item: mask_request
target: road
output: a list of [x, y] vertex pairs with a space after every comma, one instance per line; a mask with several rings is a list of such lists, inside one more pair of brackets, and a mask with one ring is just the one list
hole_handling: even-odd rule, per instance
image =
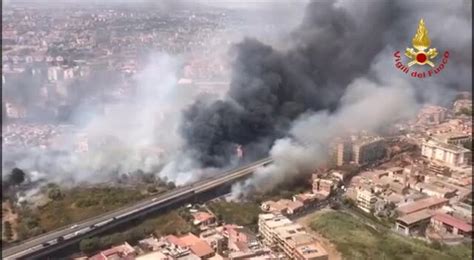
[[21, 244], [2, 250], [3, 259], [16, 259], [52, 245], [58, 243], [57, 239], [62, 238], [65, 240], [73, 238], [78, 235], [82, 235], [95, 229], [106, 225], [158, 205], [183, 196], [190, 193], [200, 193], [250, 174], [258, 168], [264, 165], [272, 162], [272, 158], [265, 158], [240, 168], [222, 173], [215, 177], [210, 178], [188, 185], [180, 187], [164, 194], [149, 198], [143, 201], [88, 219], [57, 230], [52, 231], [24, 241]]

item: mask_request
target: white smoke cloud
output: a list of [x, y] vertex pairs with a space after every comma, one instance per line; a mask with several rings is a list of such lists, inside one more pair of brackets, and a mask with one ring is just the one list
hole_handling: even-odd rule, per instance
[[[238, 198], [254, 189], [268, 190], [298, 174], [308, 173], [316, 168], [327, 159], [327, 147], [331, 139], [351, 131], [375, 131], [379, 128], [401, 120], [412, 118], [422, 104], [416, 101], [421, 97], [424, 102], [445, 105], [453, 99], [459, 89], [467, 89], [462, 85], [472, 81], [472, 35], [471, 28], [472, 20], [471, 1], [460, 1], [451, 2], [435, 1], [429, 4], [424, 1], [400, 1], [399, 6], [405, 15], [393, 24], [393, 34], [388, 35], [386, 47], [378, 54], [372, 62], [368, 76], [355, 79], [347, 88], [341, 100], [341, 106], [333, 113], [325, 111], [303, 115], [293, 122], [289, 137], [277, 140], [270, 151], [274, 164], [261, 168], [248, 180], [233, 186], [231, 198]], [[403, 73], [395, 68], [392, 55], [397, 49], [402, 51], [411, 45], [411, 39], [415, 33], [418, 22], [421, 17], [425, 19], [433, 45], [439, 52], [450, 51], [450, 59], [445, 69], [436, 77], [417, 79]], [[364, 13], [370, 9], [371, 1], [359, 2], [340, 0], [334, 3], [335, 7], [343, 9], [353, 17], [356, 24], [363, 26], [366, 19]], [[407, 26], [411, 26], [409, 31]]]
[[[64, 151], [60, 153], [53, 153], [33, 148], [29, 148], [19, 152], [10, 149], [4, 150], [4, 159], [13, 159], [17, 167], [32, 173], [35, 179], [43, 178], [56, 182], [70, 181], [75, 182], [102, 182], [110, 178], [109, 173], [127, 173], [140, 169], [149, 172], [159, 173], [160, 168], [177, 156], [183, 157], [181, 149], [182, 141], [178, 131], [178, 127], [181, 120], [181, 110], [194, 100], [194, 89], [178, 86], [177, 72], [181, 65], [180, 59], [166, 54], [155, 54], [150, 57], [149, 62], [145, 69], [136, 75], [137, 86], [134, 95], [110, 106], [105, 113], [95, 113], [89, 122], [79, 127], [77, 131], [88, 139], [89, 152], [81, 153], [76, 151], [77, 133], [70, 133], [53, 141], [54, 149]], [[181, 164], [179, 169], [188, 171], [193, 164], [186, 159], [187, 164]], [[167, 166], [161, 176], [166, 176], [171, 179], [172, 174], [168, 172], [171, 166]], [[78, 117], [91, 112], [80, 110]]]
[[334, 138], [348, 133], [348, 131], [375, 131], [379, 128], [398, 121], [411, 118], [414, 114], [418, 106], [415, 100], [414, 92], [408, 82], [400, 79], [384, 84], [377, 84], [366, 78], [359, 78], [350, 84], [345, 94], [342, 98], [342, 106], [332, 114], [327, 111], [320, 111], [316, 113], [309, 113], [301, 116], [294, 122], [290, 131], [290, 136], [276, 141], [270, 151], [270, 156], [275, 160], [273, 164], [258, 169], [250, 179], [243, 183], [239, 183], [233, 186], [231, 198], [239, 198], [242, 194], [246, 194], [251, 189], [257, 189], [261, 191], [267, 191], [279, 184], [299, 174], [306, 174], [314, 170], [327, 160], [329, 142]]

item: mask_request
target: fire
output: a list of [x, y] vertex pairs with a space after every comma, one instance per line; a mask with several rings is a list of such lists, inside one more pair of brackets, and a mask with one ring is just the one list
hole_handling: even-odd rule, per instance
[[424, 21], [425, 20], [421, 19], [416, 33], [413, 39], [412, 38], [412, 43], [415, 48], [421, 51], [429, 47], [431, 43], [431, 41], [428, 34], [428, 31], [425, 26]]

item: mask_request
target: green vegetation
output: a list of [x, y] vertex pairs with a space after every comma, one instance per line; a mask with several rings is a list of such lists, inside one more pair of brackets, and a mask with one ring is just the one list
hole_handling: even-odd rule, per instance
[[209, 207], [214, 214], [215, 214], [217, 219], [222, 221], [226, 223], [230, 223], [249, 227], [255, 229], [258, 222], [258, 214], [261, 213], [260, 209], [258, 204], [250, 202], [241, 203], [220, 201], [218, 202], [210, 203]]
[[31, 209], [27, 208], [22, 208], [21, 211], [20, 216], [18, 220], [17, 232], [18, 234], [18, 240], [22, 240], [32, 236], [38, 235], [44, 232], [44, 231], [40, 226], [40, 220], [38, 214], [32, 211]]
[[63, 198], [63, 194], [62, 194], [60, 189], [59, 186], [55, 185], [57, 186], [51, 187], [49, 188], [48, 193], [48, 198], [50, 198], [52, 200], [61, 200]]
[[299, 175], [292, 179], [287, 180], [279, 184], [272, 189], [268, 191], [263, 191], [255, 190], [246, 198], [250, 201], [260, 204], [264, 201], [273, 200], [278, 200], [283, 198], [286, 199], [291, 199], [293, 195], [297, 194], [302, 193], [311, 189], [311, 182], [309, 181], [311, 177], [307, 175]]
[[[42, 206], [34, 207], [30, 207], [26, 201], [23, 201], [18, 209], [20, 222], [16, 226], [19, 241], [52, 230], [119, 208], [143, 199], [152, 194], [160, 194], [176, 187], [175, 183], [158, 177], [151, 173], [146, 173], [140, 170], [138, 170], [131, 175], [124, 174], [117, 176], [115, 181], [116, 186], [101, 185], [93, 186], [80, 186], [68, 189], [60, 186], [54, 183], [50, 183], [42, 187], [42, 193], [49, 199]], [[25, 181], [25, 177], [24, 172], [19, 169], [15, 168], [8, 177], [9, 182], [2, 182], [2, 201], [9, 197], [14, 197], [15, 185], [19, 185]]]
[[456, 115], [463, 115], [463, 114], [468, 116], [472, 116], [473, 115], [472, 111], [473, 110], [465, 107], [464, 107], [459, 110], [461, 111], [456, 112]]
[[411, 238], [402, 237], [386, 230], [379, 232], [366, 225], [359, 220], [346, 213], [338, 212], [327, 212], [318, 216], [312, 221], [311, 228], [324, 236], [334, 243], [345, 259], [384, 259], [388, 260], [415, 259], [445, 260], [454, 259], [471, 259], [472, 249], [472, 245], [462, 245], [449, 247], [438, 244], [429, 244], [423, 241]]
[[143, 199], [146, 195], [137, 189], [117, 187], [77, 187], [72, 189], [61, 191], [58, 185], [52, 183], [47, 185], [43, 191], [48, 197], [51, 200], [46, 204], [37, 208], [31, 208], [24, 205], [18, 208], [19, 218], [17, 227], [18, 239], [20, 241], [27, 238], [62, 227], [87, 218], [99, 215], [106, 212]]
[[13, 236], [13, 232], [11, 223], [9, 221], [5, 221], [4, 224], [4, 234], [7, 241], [11, 240]]
[[90, 254], [100, 249], [100, 243], [99, 238], [95, 237], [92, 238], [84, 239], [80, 241], [80, 250], [85, 253], [88, 254]]
[[176, 210], [165, 213], [153, 218], [148, 219], [137, 225], [126, 230], [111, 234], [106, 235], [99, 238], [95, 237], [81, 240], [80, 245], [80, 250], [87, 254], [91, 254], [99, 249], [104, 249], [125, 242], [133, 243], [150, 235], [150, 234], [154, 234], [158, 236], [162, 236], [172, 234], [179, 235], [189, 233], [192, 227], [184, 220], [180, 213], [183, 209], [181, 210]]

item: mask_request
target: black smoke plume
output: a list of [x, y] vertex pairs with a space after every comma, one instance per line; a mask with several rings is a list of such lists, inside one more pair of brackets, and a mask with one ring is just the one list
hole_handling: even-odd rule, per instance
[[[287, 50], [277, 50], [254, 39], [247, 39], [235, 45], [231, 51], [235, 58], [233, 62], [233, 75], [227, 100], [211, 103], [197, 102], [185, 112], [182, 132], [189, 146], [198, 155], [198, 159], [206, 166], [222, 166], [229, 162], [237, 144], [243, 145], [245, 151], [251, 151], [255, 157], [264, 156], [275, 139], [284, 135], [293, 120], [304, 112], [326, 109], [334, 110], [338, 105], [339, 100], [347, 85], [356, 77], [366, 74], [371, 62], [385, 45], [383, 34], [387, 31], [391, 24], [393, 11], [389, 2], [371, 2], [363, 20], [350, 14], [343, 9], [334, 7], [330, 1], [324, 3], [316, 2], [309, 4], [302, 25], [291, 35], [294, 42], [293, 47]], [[362, 4], [353, 8], [366, 8], [368, 4]], [[261, 146], [262, 140], [267, 140]]]

